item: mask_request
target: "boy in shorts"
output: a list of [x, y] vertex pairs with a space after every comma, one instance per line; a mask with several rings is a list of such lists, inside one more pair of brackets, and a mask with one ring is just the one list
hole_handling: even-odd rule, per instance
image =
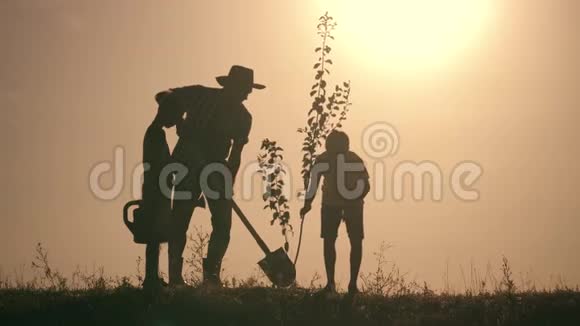
[[370, 190], [369, 176], [362, 160], [357, 154], [349, 150], [349, 139], [345, 132], [333, 131], [328, 135], [325, 146], [327, 151], [318, 156], [312, 169], [309, 188], [306, 193], [305, 204], [300, 213], [302, 218], [309, 212], [321, 178], [324, 177], [324, 183], [322, 187], [321, 236], [324, 241], [324, 257], [327, 280], [327, 284], [324, 291], [335, 292], [335, 271], [336, 253], [335, 244], [340, 223], [345, 222], [351, 246], [350, 261], [350, 282], [348, 288], [350, 295], [358, 292], [357, 283], [362, 257], [362, 241], [364, 237], [363, 222], [363, 214], [364, 198]]

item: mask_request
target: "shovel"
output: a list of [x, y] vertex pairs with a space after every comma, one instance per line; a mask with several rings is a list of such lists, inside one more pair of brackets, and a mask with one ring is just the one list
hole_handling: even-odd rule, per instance
[[233, 209], [239, 217], [264, 253], [265, 257], [257, 263], [272, 283], [279, 287], [287, 287], [295, 282], [296, 274], [295, 266], [282, 247], [272, 252], [253, 227], [247, 218], [236, 203], [232, 200]]

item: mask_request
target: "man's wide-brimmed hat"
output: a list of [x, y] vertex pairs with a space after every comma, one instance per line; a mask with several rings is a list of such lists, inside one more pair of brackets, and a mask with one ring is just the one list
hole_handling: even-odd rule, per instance
[[222, 76], [216, 77], [217, 82], [222, 86], [234, 86], [251, 88], [258, 89], [264, 89], [265, 85], [254, 83], [254, 74], [253, 70], [242, 66], [235, 65], [230, 68], [229, 74], [226, 76]]

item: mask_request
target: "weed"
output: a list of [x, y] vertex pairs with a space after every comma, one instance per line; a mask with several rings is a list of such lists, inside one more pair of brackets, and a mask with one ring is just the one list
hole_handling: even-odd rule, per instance
[[35, 253], [32, 264], [32, 268], [40, 272], [40, 279], [41, 286], [47, 286], [49, 289], [62, 291], [67, 289], [67, 280], [59, 271], [52, 269], [48, 261], [48, 253], [43, 247], [41, 243], [37, 243], [37, 245], [35, 249]]

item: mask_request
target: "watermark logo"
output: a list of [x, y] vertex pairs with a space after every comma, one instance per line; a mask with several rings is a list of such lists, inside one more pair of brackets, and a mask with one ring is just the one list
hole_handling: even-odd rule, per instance
[[[419, 201], [427, 200], [427, 191], [430, 195], [428, 200], [440, 202], [443, 198], [445, 179], [445, 173], [438, 163], [431, 160], [413, 161], [405, 160], [397, 163], [392, 158], [399, 151], [400, 139], [397, 129], [387, 122], [377, 122], [370, 125], [363, 131], [362, 144], [363, 151], [372, 159], [369, 163], [373, 188], [372, 195], [374, 200], [381, 201], [387, 199], [387, 191], [390, 190], [391, 199], [395, 201], [405, 200], [410, 192], [412, 200]], [[480, 192], [474, 187], [483, 173], [483, 168], [477, 163], [473, 161], [463, 161], [457, 163], [448, 175], [449, 179], [448, 184], [453, 195], [458, 199], [464, 201], [477, 201], [480, 197]], [[387, 163], [393, 160], [393, 168], [389, 169]]]
[[[391, 200], [397, 202], [407, 200], [441, 202], [447, 189], [458, 200], [472, 202], [480, 199], [480, 191], [475, 187], [483, 174], [483, 167], [475, 161], [465, 160], [458, 162], [448, 171], [444, 171], [438, 163], [428, 159], [417, 161], [404, 160], [398, 162], [394, 159], [401, 145], [399, 132], [394, 126], [386, 122], [375, 122], [365, 128], [360, 138], [362, 148], [368, 159], [365, 163], [346, 160], [344, 155], [336, 155], [329, 161], [313, 167], [313, 181], [319, 180], [315, 174], [334, 179], [329, 183], [340, 196], [347, 200], [359, 198], [367, 194], [366, 179], [370, 188], [369, 196], [375, 201]], [[159, 189], [164, 196], [178, 200], [190, 200], [201, 191], [210, 199], [224, 197], [229, 198], [233, 196], [234, 179], [228, 167], [222, 163], [213, 163], [193, 169], [175, 161], [163, 167], [157, 175]], [[113, 149], [113, 160], [96, 163], [89, 171], [89, 188], [94, 196], [102, 200], [114, 200], [122, 193], [126, 180], [126, 173], [130, 173], [131, 196], [137, 199], [141, 193], [143, 177], [152, 167], [148, 164], [138, 164], [130, 169], [126, 168], [125, 150], [119, 146]], [[267, 189], [266, 179], [260, 178], [260, 184], [256, 188], [256, 175], [260, 175], [260, 167], [256, 160], [241, 166], [238, 173], [240, 195], [242, 200], [261, 198]], [[294, 182], [302, 183], [302, 178], [293, 179], [301, 174], [294, 174], [291, 167], [282, 162], [280, 167], [285, 171], [283, 178], [285, 197], [291, 199], [293, 194], [292, 187]], [[112, 177], [112, 185], [104, 186], [101, 181], [106, 174]]]
[[368, 126], [363, 132], [362, 139], [363, 149], [368, 156], [374, 159], [383, 159], [394, 155], [398, 152], [399, 146], [399, 135], [396, 129], [390, 124], [386, 122], [377, 122]]

